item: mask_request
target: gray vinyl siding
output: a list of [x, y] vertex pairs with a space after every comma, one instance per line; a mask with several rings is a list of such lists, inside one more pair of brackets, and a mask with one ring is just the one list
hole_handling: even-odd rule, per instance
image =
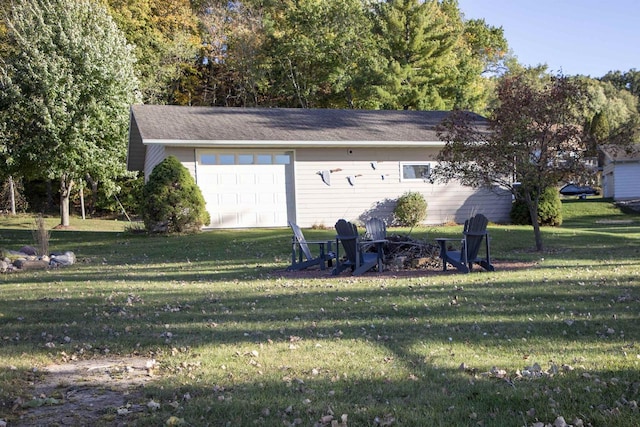
[[608, 198], [615, 198], [615, 165], [612, 163], [606, 163], [603, 168], [602, 175], [602, 183], [603, 197]]
[[640, 167], [638, 167], [638, 163], [632, 162], [620, 163], [615, 164], [614, 179], [614, 192], [613, 196], [615, 200], [627, 200], [640, 198], [640, 190], [637, 184], [640, 182]]
[[155, 166], [164, 160], [165, 156], [165, 146], [157, 144], [150, 144], [146, 146], [146, 153], [144, 165], [145, 179], [145, 183], [148, 179]]
[[[440, 185], [422, 181], [402, 181], [400, 175], [400, 162], [436, 162], [437, 148], [395, 148], [391, 149], [377, 148], [314, 148], [296, 150], [295, 174], [297, 208], [295, 221], [302, 227], [319, 226], [333, 226], [338, 219], [343, 218], [351, 221], [362, 222], [372, 216], [384, 219], [388, 224], [391, 220], [393, 208], [398, 197], [409, 190], [423, 193], [428, 204], [426, 224], [439, 224], [451, 221], [460, 223], [476, 212], [484, 213], [492, 222], [508, 222], [511, 199], [509, 194], [497, 195], [491, 191], [468, 188], [455, 183]], [[318, 171], [342, 169], [331, 173], [329, 185], [324, 184]], [[353, 187], [348, 180], [348, 176], [352, 177]], [[373, 161], [375, 169], [371, 166]]]
[[166, 146], [158, 144], [148, 144], [145, 160], [145, 181], [146, 181], [156, 165], [163, 161], [167, 157], [173, 155], [188, 169], [192, 176], [196, 177], [195, 149], [188, 147], [178, 147]]
[[189, 171], [192, 176], [196, 179], [196, 152], [195, 148], [191, 147], [177, 147], [170, 146], [166, 147], [165, 156], [175, 156]]

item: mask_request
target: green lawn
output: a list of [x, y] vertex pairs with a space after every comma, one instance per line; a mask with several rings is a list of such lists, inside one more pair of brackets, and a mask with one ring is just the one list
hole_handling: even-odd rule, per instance
[[[361, 277], [295, 279], [277, 273], [288, 264], [290, 235], [289, 229], [220, 230], [187, 236], [146, 236], [124, 232], [127, 223], [73, 219], [74, 230], [52, 230], [51, 251], [73, 250], [79, 264], [61, 269], [0, 275], [0, 419], [11, 421], [19, 414], [13, 403], [17, 397], [30, 398], [29, 384], [35, 368], [72, 356], [80, 358], [138, 354], [158, 360], [161, 374], [145, 391], [146, 397], [162, 404], [159, 410], [140, 414], [129, 424], [157, 426], [174, 416], [191, 426], [312, 426], [346, 414], [349, 426], [530, 426], [536, 422], [553, 423], [560, 415], [569, 423], [602, 426], [637, 426], [640, 415], [636, 402], [640, 399], [640, 216], [621, 213], [605, 199], [565, 200], [563, 227], [543, 229], [546, 252], [535, 253], [531, 227], [490, 225], [494, 259], [533, 262], [530, 268], [490, 273], [477, 270], [470, 274], [429, 274], [407, 278], [379, 277], [372, 272]], [[0, 218], [0, 245], [8, 250], [32, 243], [32, 217]], [[459, 236], [461, 226], [413, 229], [413, 237]], [[305, 230], [306, 239], [332, 238], [331, 230]], [[113, 419], [113, 412], [103, 420], [107, 426]]]

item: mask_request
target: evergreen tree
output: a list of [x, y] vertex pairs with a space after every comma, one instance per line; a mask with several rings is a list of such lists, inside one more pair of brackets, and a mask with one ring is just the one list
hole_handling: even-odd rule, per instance
[[441, 92], [443, 88], [454, 85], [452, 74], [456, 66], [454, 48], [462, 31], [462, 27], [453, 25], [441, 8], [439, 2], [434, 0], [423, 1], [415, 0], [392, 0], [376, 5], [376, 33], [383, 57], [389, 61], [384, 84], [379, 86], [379, 94], [382, 100], [382, 107], [386, 109], [451, 109], [454, 103]]
[[175, 156], [169, 156], [154, 168], [147, 182], [143, 188], [143, 193], [141, 210], [146, 229], [151, 232], [171, 233], [176, 232], [192, 232], [199, 231], [202, 226], [210, 223], [210, 217], [205, 207], [205, 202], [200, 189], [188, 171]]
[[610, 128], [608, 119], [605, 113], [601, 112], [597, 112], [591, 121], [589, 131], [590, 133], [598, 144], [608, 142], [610, 132]]

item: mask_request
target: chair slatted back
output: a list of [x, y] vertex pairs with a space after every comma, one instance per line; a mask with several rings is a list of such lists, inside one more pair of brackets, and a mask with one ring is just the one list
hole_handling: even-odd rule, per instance
[[382, 240], [386, 239], [386, 227], [385, 222], [378, 218], [371, 218], [366, 221], [365, 225], [367, 233], [367, 238], [371, 240]]
[[348, 260], [355, 265], [356, 264], [358, 236], [357, 226], [354, 224], [343, 219], [341, 219], [336, 222], [335, 227], [337, 233], [337, 237], [341, 242]]
[[463, 232], [465, 237], [466, 247], [462, 250], [466, 250], [467, 257], [466, 261], [472, 261], [476, 259], [482, 243], [482, 239], [487, 236], [487, 230], [488, 220], [483, 214], [477, 214], [465, 221]]
[[298, 225], [290, 221], [289, 224], [294, 234], [294, 237], [299, 245], [301, 250], [307, 259], [308, 260], [312, 260], [313, 258], [311, 251], [307, 243], [302, 231]]

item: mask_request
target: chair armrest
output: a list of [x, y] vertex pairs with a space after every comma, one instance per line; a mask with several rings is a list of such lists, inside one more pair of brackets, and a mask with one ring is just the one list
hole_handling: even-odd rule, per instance
[[306, 240], [306, 243], [309, 244], [324, 244], [331, 243], [332, 241], [332, 240], [314, 241], [312, 241]]
[[440, 248], [441, 252], [442, 253], [446, 254], [448, 252], [447, 249], [447, 244], [445, 243], [452, 241], [459, 242], [462, 244], [464, 241], [464, 239], [456, 238], [435, 238], [434, 240], [438, 243]]
[[435, 238], [434, 240], [439, 243], [440, 246], [444, 248], [445, 246], [446, 248], [446, 242], [452, 241], [459, 242], [463, 242], [464, 240], [465, 239], [455, 238]]
[[487, 231], [477, 232], [467, 231], [462, 233], [465, 235], [472, 236], [483, 236], [488, 235], [488, 233]]

